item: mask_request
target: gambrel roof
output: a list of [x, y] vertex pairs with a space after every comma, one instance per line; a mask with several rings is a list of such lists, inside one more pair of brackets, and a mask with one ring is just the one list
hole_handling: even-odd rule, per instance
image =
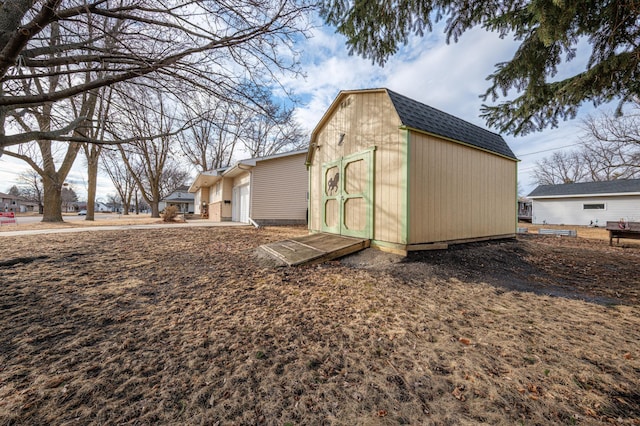
[[499, 154], [509, 158], [517, 159], [505, 141], [500, 135], [475, 125], [464, 120], [387, 89], [386, 90], [404, 126], [408, 128], [425, 132], [470, 145], [481, 149]]
[[552, 185], [541, 185], [534, 189], [527, 197], [533, 198], [556, 197], [567, 197], [605, 195], [617, 195], [624, 194], [628, 195], [635, 194], [640, 194], [640, 179], [622, 179], [610, 181], [576, 183]]
[[377, 92], [386, 92], [401, 121], [401, 127], [414, 131], [421, 132], [496, 154], [517, 161], [516, 157], [503, 138], [499, 135], [476, 125], [385, 88], [375, 89], [345, 90], [340, 92], [313, 131], [311, 137], [311, 141], [307, 158], [307, 164], [310, 164], [315, 149], [315, 138], [320, 128], [345, 97], [354, 94]]

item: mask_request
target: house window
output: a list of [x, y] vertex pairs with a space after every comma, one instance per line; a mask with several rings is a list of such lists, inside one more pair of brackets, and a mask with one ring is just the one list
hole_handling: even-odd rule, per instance
[[583, 210], [605, 210], [605, 204], [603, 203], [593, 203], [589, 204], [583, 204]]

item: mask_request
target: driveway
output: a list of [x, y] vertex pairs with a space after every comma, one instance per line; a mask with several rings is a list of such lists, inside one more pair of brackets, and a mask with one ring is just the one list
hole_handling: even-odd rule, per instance
[[[232, 222], [215, 222], [207, 220], [192, 220], [185, 223], [165, 223], [137, 225], [121, 225], [87, 226], [82, 226], [63, 228], [33, 229], [29, 230], [4, 231], [0, 233], [0, 237], [12, 237], [26, 235], [51, 234], [62, 233], [74, 233], [96, 231], [108, 231], [129, 230], [136, 229], [140, 230], [149, 229], [163, 229], [168, 227], [175, 228], [210, 227], [246, 227], [250, 225], [244, 223]], [[66, 222], [69, 217], [65, 217]]]

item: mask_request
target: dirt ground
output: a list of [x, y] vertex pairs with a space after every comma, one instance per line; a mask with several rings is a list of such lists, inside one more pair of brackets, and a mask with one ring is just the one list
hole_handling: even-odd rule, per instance
[[41, 235], [0, 239], [0, 425], [89, 424], [315, 425], [580, 424], [640, 424], [640, 246], [609, 247], [603, 239], [565, 238], [525, 235], [513, 240], [469, 244], [440, 251], [416, 253], [405, 259], [370, 250], [329, 264], [298, 268], [275, 268], [255, 253], [258, 245], [306, 233], [303, 228], [173, 228]]

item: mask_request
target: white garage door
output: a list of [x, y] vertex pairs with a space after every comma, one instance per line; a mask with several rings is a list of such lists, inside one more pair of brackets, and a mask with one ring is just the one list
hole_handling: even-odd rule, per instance
[[232, 210], [232, 220], [237, 222], [248, 223], [249, 221], [249, 204], [250, 196], [249, 186], [250, 185], [246, 184], [233, 188], [233, 194], [232, 201], [233, 205]]

